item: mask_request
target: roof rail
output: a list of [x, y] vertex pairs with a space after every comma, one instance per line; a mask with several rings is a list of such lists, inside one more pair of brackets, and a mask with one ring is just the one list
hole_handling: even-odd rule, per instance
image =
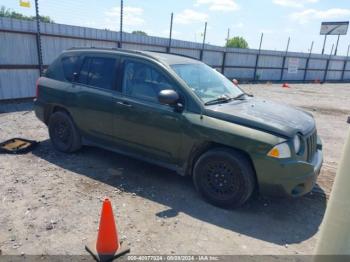
[[98, 47], [92, 46], [90, 47], [71, 47], [65, 50], [74, 50], [89, 49], [94, 49], [109, 50], [117, 50], [122, 48], [112, 48]]
[[195, 57], [190, 56], [182, 54], [173, 53], [169, 53], [164, 51], [155, 51], [149, 50], [145, 50], [143, 51], [158, 53], [173, 55], [179, 56], [192, 59], [199, 61], [201, 60]]
[[154, 57], [150, 55], [149, 55], [142, 50], [135, 50], [119, 48], [115, 48], [97, 47], [92, 46], [90, 47], [72, 47], [65, 50], [71, 51], [74, 50], [94, 49], [98, 50], [115, 51], [122, 51], [127, 53], [136, 54], [141, 54], [148, 57], [158, 60]]
[[134, 50], [119, 48], [111, 48], [101, 47], [97, 47], [91, 46], [93, 47], [72, 47], [68, 49], [65, 49], [71, 51], [71, 50], [75, 50], [94, 49], [98, 50], [115, 51], [120, 51], [125, 52], [131, 54], [140, 54], [147, 57], [151, 58], [155, 60], [160, 61], [157, 57], [150, 55], [147, 53], [145, 52], [151, 52], [165, 54], [174, 55], [183, 57], [195, 60], [200, 61], [200, 59], [190, 56], [181, 54], [171, 53], [166, 52], [162, 51], [142, 50]]

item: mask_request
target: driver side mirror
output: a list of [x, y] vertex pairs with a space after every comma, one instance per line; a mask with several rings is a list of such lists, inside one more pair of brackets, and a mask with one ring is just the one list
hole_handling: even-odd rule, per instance
[[158, 99], [161, 104], [168, 105], [176, 105], [179, 100], [179, 96], [177, 92], [173, 90], [169, 89], [165, 89], [167, 90], [161, 90], [158, 95]]
[[183, 110], [183, 105], [179, 102], [180, 98], [178, 93], [175, 91], [170, 89], [166, 89], [159, 92], [158, 97], [159, 102], [164, 105], [169, 105], [173, 107], [174, 107], [176, 112], [182, 112]]

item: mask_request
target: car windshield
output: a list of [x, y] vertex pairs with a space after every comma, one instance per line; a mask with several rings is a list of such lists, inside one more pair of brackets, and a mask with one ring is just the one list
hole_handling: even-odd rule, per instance
[[202, 63], [194, 64], [175, 64], [171, 66], [178, 76], [184, 80], [187, 84], [202, 101], [209, 104], [210, 102], [215, 100], [218, 103], [228, 101], [222, 98], [232, 99], [237, 97], [243, 94], [243, 93], [240, 89], [224, 76], [215, 70], [208, 66]]

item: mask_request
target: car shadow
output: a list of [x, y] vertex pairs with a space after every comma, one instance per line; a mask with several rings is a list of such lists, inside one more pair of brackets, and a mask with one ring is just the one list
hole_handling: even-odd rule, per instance
[[294, 199], [263, 198], [256, 196], [241, 208], [233, 210], [227, 210], [215, 207], [205, 202], [197, 193], [194, 188], [190, 177], [182, 177], [169, 170], [105, 150], [91, 147], [84, 147], [79, 153], [68, 155], [55, 151], [51, 145], [50, 140], [42, 141], [40, 146], [33, 151], [34, 155], [60, 167], [78, 174], [83, 175], [127, 192], [134, 193], [139, 196], [169, 207], [169, 209], [154, 215], [165, 218], [176, 217], [180, 211], [199, 220], [245, 235], [280, 245], [299, 243], [315, 235], [322, 221], [326, 207], [326, 196], [319, 186], [315, 192], [300, 198]]

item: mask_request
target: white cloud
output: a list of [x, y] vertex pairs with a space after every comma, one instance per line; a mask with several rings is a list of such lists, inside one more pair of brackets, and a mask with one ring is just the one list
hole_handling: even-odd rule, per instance
[[[139, 26], [143, 25], [145, 21], [142, 16], [144, 11], [142, 8], [129, 6], [125, 6], [123, 11], [123, 24], [127, 26]], [[114, 23], [119, 25], [120, 15], [120, 6], [112, 8], [110, 11], [105, 12], [106, 17], [107, 15], [106, 22], [109, 23], [113, 21], [114, 21]], [[112, 26], [112, 28], [116, 28], [114, 27]]]
[[239, 5], [234, 1], [236, 0], [197, 0], [195, 5], [197, 6], [202, 5], [209, 5], [209, 10], [218, 11], [224, 11], [226, 12], [231, 11], [235, 11], [239, 9]]
[[174, 22], [180, 24], [187, 24], [199, 22], [203, 22], [207, 21], [208, 17], [208, 15], [204, 13], [198, 12], [191, 9], [185, 9], [180, 13], [175, 15]]
[[286, 27], [288, 28], [284, 28], [283, 31], [286, 33], [292, 33], [296, 31], [296, 29], [294, 28]]
[[245, 25], [241, 22], [239, 22], [237, 23], [233, 25], [232, 24], [232, 28], [243, 28], [244, 26]]
[[347, 18], [350, 14], [350, 9], [331, 8], [333, 9], [324, 10], [308, 9], [307, 9], [300, 12], [295, 12], [290, 15], [290, 18], [300, 23], [300, 24], [304, 24], [310, 21], [311, 20], [334, 19]]
[[312, 3], [316, 3], [319, 1], [317, 0], [273, 0], [273, 2], [274, 4], [286, 7], [303, 8], [305, 4]]

